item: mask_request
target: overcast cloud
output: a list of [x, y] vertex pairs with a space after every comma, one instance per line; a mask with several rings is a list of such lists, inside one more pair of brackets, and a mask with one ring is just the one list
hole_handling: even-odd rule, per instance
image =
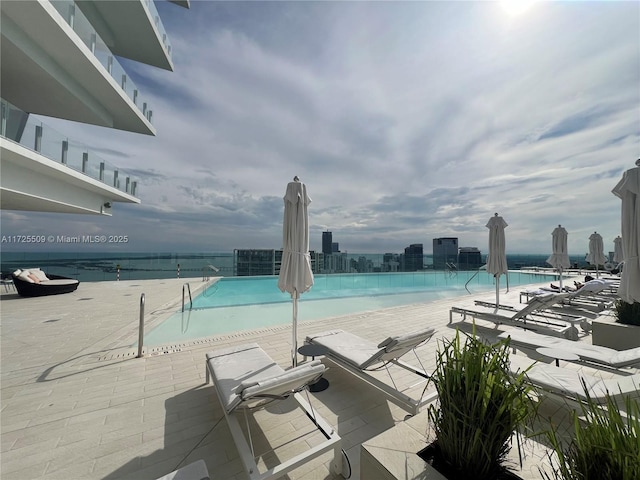
[[589, 235], [597, 230], [603, 237], [606, 251], [613, 250], [613, 239], [620, 234], [620, 201], [610, 191], [640, 155], [640, 4], [636, 2], [543, 2], [511, 18], [497, 2], [219, 2], [193, 1], [189, 11], [161, 1], [157, 4], [173, 45], [174, 73], [126, 62], [137, 83], [152, 100], [156, 138], [46, 119], [54, 128], [93, 147], [103, 158], [138, 177], [141, 205], [114, 204], [113, 218], [2, 211], [2, 232], [6, 235], [30, 234], [63, 235], [108, 234], [128, 235], [130, 243], [117, 249], [153, 252], [227, 252], [237, 248], [281, 248], [284, 189], [296, 174], [306, 183], [310, 196], [311, 249], [321, 249], [321, 232], [330, 229], [343, 252], [401, 252], [407, 245], [421, 242], [429, 253], [433, 237], [456, 236], [462, 245], [488, 250], [487, 220], [497, 211], [507, 222], [507, 253], [551, 253], [551, 232], [560, 223], [569, 231], [569, 254], [587, 253]]

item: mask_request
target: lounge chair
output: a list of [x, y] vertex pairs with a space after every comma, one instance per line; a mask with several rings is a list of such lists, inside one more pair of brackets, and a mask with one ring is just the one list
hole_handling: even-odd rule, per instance
[[16, 270], [12, 275], [14, 285], [19, 295], [25, 297], [33, 297], [69, 293], [75, 291], [78, 287], [80, 282], [78, 280], [56, 275], [47, 275], [38, 268], [32, 268], [24, 270]]
[[[601, 405], [606, 404], [607, 394], [614, 399], [622, 399], [623, 397], [640, 398], [640, 374], [625, 376], [617, 376], [613, 378], [602, 378], [586, 374], [572, 369], [562, 368], [547, 364], [537, 363], [527, 369], [525, 374], [529, 383], [534, 387], [539, 394], [560, 397], [575, 402], [583, 402], [587, 400], [585, 386], [592, 401]], [[515, 361], [511, 366], [512, 373], [516, 374], [522, 372], [521, 363]]]
[[453, 323], [453, 313], [461, 314], [464, 322], [467, 316], [476, 319], [490, 321], [497, 324], [505, 324], [528, 329], [566, 338], [572, 340], [578, 340], [578, 331], [574, 324], [583, 324], [589, 322], [584, 316], [565, 314], [546, 310], [553, 298], [546, 295], [540, 295], [533, 298], [519, 310], [509, 306], [497, 306], [484, 302], [478, 302], [474, 308], [458, 307], [450, 307], [449, 323]]
[[[433, 328], [429, 328], [403, 335], [387, 338], [378, 344], [342, 330], [332, 330], [306, 337], [305, 344], [320, 345], [327, 349], [326, 358], [383, 392], [393, 402], [415, 415], [423, 405], [431, 401], [434, 396], [423, 396], [419, 399], [413, 399], [398, 389], [388, 366], [389, 362], [417, 375], [423, 379], [428, 379], [429, 375], [421, 368], [417, 368], [399, 359], [411, 350], [415, 352], [415, 348], [431, 339], [435, 332]], [[393, 385], [392, 386], [373, 376], [370, 372], [385, 367]], [[416, 354], [417, 361], [422, 365]]]
[[[262, 480], [279, 478], [310, 460], [333, 449], [335, 455], [330, 469], [338, 475], [346, 471], [343, 461], [340, 438], [335, 430], [322, 419], [299, 393], [322, 376], [326, 368], [318, 361], [310, 362], [286, 371], [278, 365], [255, 343], [244, 345], [210, 352], [206, 354], [206, 378], [208, 384], [211, 377], [228, 422], [230, 430], [245, 469], [251, 480]], [[237, 417], [238, 410], [244, 410], [245, 414], [272, 402], [292, 398], [323, 435], [325, 440], [290, 459], [285, 460], [261, 473], [257, 464], [248, 420], [245, 416], [248, 441], [243, 432]]]
[[598, 312], [610, 307], [617, 297], [615, 291], [617, 288], [614, 283], [600, 279], [595, 279], [584, 283], [582, 287], [576, 290], [565, 290], [563, 293], [558, 290], [542, 287], [538, 289], [520, 292], [520, 303], [524, 295], [528, 300], [532, 297], [552, 293], [561, 295], [559, 303], [575, 306]]
[[583, 342], [576, 342], [546, 335], [542, 335], [529, 331], [514, 329], [499, 334], [499, 339], [510, 338], [510, 346], [524, 348], [531, 350], [535, 350], [541, 347], [558, 348], [568, 352], [576, 354], [579, 358], [578, 363], [590, 364], [590, 366], [602, 366], [614, 369], [619, 369], [636, 365], [640, 365], [640, 347], [619, 351], [606, 347], [588, 344]]

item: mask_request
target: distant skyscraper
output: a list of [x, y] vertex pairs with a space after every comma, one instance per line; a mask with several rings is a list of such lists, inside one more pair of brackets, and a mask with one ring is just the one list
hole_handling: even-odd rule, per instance
[[434, 269], [445, 269], [447, 263], [452, 264], [457, 264], [458, 260], [458, 238], [452, 237], [445, 237], [433, 239], [433, 265]]
[[480, 250], [476, 247], [462, 247], [459, 249], [458, 262], [458, 269], [463, 270], [473, 270], [477, 269], [483, 265], [481, 254]]
[[405, 248], [404, 258], [404, 271], [416, 271], [423, 270], [424, 261], [423, 254], [423, 244], [411, 244], [410, 246]]
[[325, 231], [327, 232], [322, 232], [322, 252], [326, 255], [330, 255], [332, 252], [332, 232], [330, 231]]

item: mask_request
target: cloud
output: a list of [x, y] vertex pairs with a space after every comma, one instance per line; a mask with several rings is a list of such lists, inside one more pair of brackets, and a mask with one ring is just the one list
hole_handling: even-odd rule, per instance
[[512, 253], [547, 253], [551, 231], [560, 222], [569, 230], [569, 252], [587, 249], [588, 235], [596, 228], [609, 242], [619, 234], [619, 200], [610, 193], [618, 178], [639, 156], [640, 58], [640, 5], [631, 2], [579, 3], [540, 3], [517, 19], [507, 19], [495, 4], [482, 2], [193, 2], [190, 11], [160, 2], [159, 9], [173, 45], [175, 73], [126, 62], [153, 107], [157, 138], [61, 122], [55, 128], [88, 144], [101, 156], [139, 179], [140, 205], [115, 205], [112, 219], [2, 212], [3, 231], [21, 231], [39, 225], [40, 230], [114, 229], [131, 235], [130, 249], [159, 251], [230, 251], [236, 248], [277, 248], [281, 245], [282, 199], [287, 182], [296, 174], [307, 183], [310, 197], [311, 248], [320, 249], [322, 231], [330, 229], [343, 250], [354, 252], [400, 251], [411, 243], [423, 243], [429, 252], [433, 237], [459, 236], [461, 245], [486, 248], [486, 220], [497, 211], [508, 221], [507, 244]]

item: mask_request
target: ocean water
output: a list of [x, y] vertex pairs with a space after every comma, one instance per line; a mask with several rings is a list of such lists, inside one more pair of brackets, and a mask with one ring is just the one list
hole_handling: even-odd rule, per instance
[[[39, 267], [48, 273], [75, 278], [83, 282], [126, 280], [135, 280], [173, 278], [195, 278], [215, 274], [208, 266], [212, 265], [219, 269], [215, 276], [235, 276], [234, 257], [233, 252], [209, 253], [131, 253], [97, 252], [87, 253], [65, 252], [1, 252], [0, 257], [0, 270], [4, 276], [19, 268]], [[524, 267], [550, 267], [545, 261], [548, 255], [518, 255], [507, 255], [508, 267], [516, 271]], [[355, 254], [348, 254], [349, 259], [357, 260], [364, 257], [373, 263], [374, 268], [381, 267], [383, 254]], [[571, 262], [581, 267], [586, 265], [584, 257], [571, 257]], [[424, 255], [424, 264], [426, 268], [433, 264], [431, 255]]]

